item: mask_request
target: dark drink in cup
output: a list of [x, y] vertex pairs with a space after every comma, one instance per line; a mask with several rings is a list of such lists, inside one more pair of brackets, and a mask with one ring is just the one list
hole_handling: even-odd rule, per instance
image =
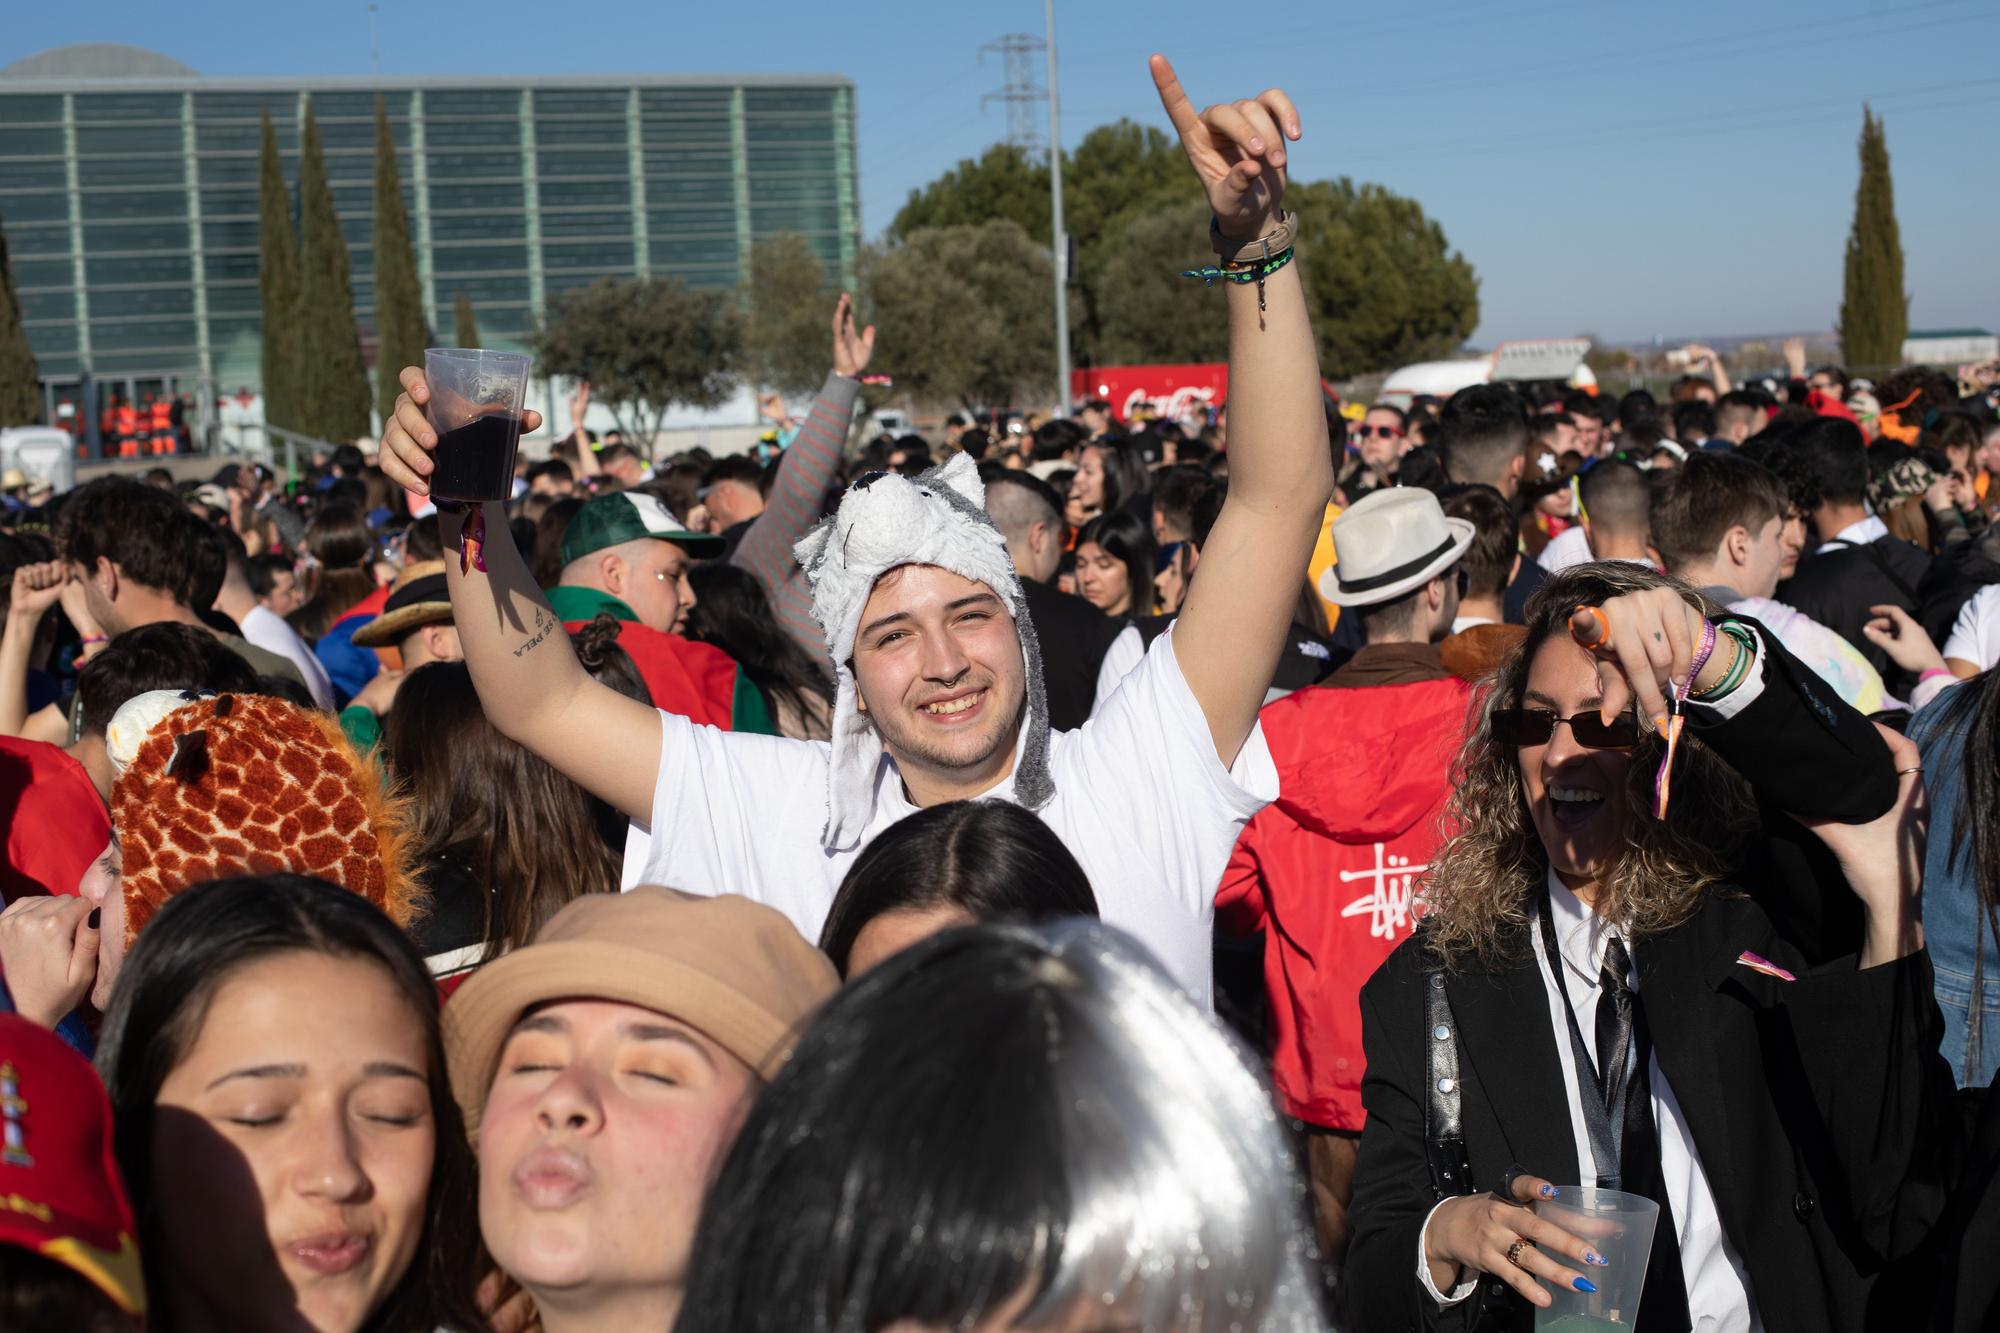
[[511, 494], [530, 357], [481, 349], [432, 348], [426, 351], [426, 372], [431, 394], [425, 413], [438, 436], [429, 488], [436, 498], [454, 501], [495, 501], [508, 499]]
[[434, 456], [435, 468], [430, 481], [433, 496], [456, 501], [507, 500], [511, 494], [522, 417], [517, 414], [495, 412], [440, 433]]

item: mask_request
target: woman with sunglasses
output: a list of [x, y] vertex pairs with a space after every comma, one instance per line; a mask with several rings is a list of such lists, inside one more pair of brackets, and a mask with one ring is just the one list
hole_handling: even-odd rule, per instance
[[[1501, 667], [1461, 755], [1445, 823], [1455, 831], [1431, 863], [1426, 919], [1362, 990], [1366, 1115], [1353, 1199], [1347, 1299], [1356, 1327], [1526, 1328], [1557, 1287], [1590, 1294], [1608, 1271], [1593, 1246], [1535, 1211], [1579, 1182], [1647, 1196], [1662, 1205], [1636, 1322], [1645, 1330], [1840, 1330], [1866, 1327], [1882, 1267], [1918, 1241], [1928, 1217], [1902, 1184], [1942, 1137], [1933, 1118], [1950, 1095], [1915, 903], [1921, 856], [1921, 781], [1914, 746], [1869, 725], [1751, 621], [1731, 618], [1683, 586], [1635, 566], [1590, 563], [1553, 578], [1529, 606], [1527, 640]], [[1834, 858], [1815, 875], [1797, 857], [1801, 822]]]

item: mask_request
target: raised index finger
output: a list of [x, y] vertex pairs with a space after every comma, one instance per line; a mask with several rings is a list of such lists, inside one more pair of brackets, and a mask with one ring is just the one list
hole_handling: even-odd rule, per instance
[[1169, 60], [1162, 54], [1155, 53], [1149, 60], [1149, 67], [1162, 104], [1177, 132], [1184, 135], [1197, 124], [1199, 118], [1183, 89]]

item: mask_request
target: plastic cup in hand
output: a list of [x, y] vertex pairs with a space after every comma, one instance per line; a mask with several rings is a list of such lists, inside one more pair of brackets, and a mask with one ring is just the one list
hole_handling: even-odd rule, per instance
[[1542, 1285], [1553, 1297], [1551, 1306], [1536, 1310], [1535, 1328], [1553, 1333], [1601, 1333], [1604, 1329], [1631, 1333], [1635, 1329], [1653, 1237], [1660, 1211], [1658, 1203], [1640, 1196], [1596, 1187], [1563, 1185], [1558, 1199], [1532, 1204], [1537, 1215], [1586, 1242], [1609, 1262], [1602, 1266], [1578, 1264], [1566, 1259], [1561, 1262], [1582, 1273], [1599, 1288], [1594, 1294], [1570, 1290], [1542, 1278]]
[[438, 437], [430, 486], [433, 497], [455, 501], [507, 500], [511, 494], [530, 357], [480, 349], [434, 348], [425, 350], [425, 367], [431, 395], [425, 414]]

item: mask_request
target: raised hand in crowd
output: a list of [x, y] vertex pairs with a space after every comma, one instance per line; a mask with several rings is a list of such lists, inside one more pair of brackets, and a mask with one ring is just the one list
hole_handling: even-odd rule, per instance
[[[431, 456], [437, 445], [437, 434], [424, 412], [432, 394], [422, 367], [413, 366], [402, 369], [399, 380], [405, 390], [398, 397], [394, 411], [384, 431], [379, 454], [379, 465], [388, 479], [419, 495], [429, 495], [429, 477], [436, 465]], [[522, 410], [522, 434], [530, 434], [541, 428], [543, 417], [531, 408]], [[580, 457], [590, 451], [579, 446]]]
[[43, 1027], [53, 1028], [91, 993], [98, 972], [100, 909], [85, 897], [65, 895], [38, 895], [20, 898], [0, 913], [0, 970], [17, 1011]]
[[[28, 670], [45, 613], [62, 600], [73, 583], [67, 566], [61, 560], [20, 566], [14, 570], [4, 631], [0, 631], [0, 735], [52, 740], [57, 737], [33, 735], [29, 728]], [[87, 637], [94, 631], [78, 627]], [[93, 645], [86, 641], [86, 654]]]
[[1286, 141], [1299, 139], [1303, 129], [1296, 109], [1287, 94], [1273, 87], [1255, 98], [1215, 104], [1196, 114], [1167, 57], [1157, 54], [1150, 58], [1151, 73], [1162, 103], [1201, 182], [1218, 227], [1225, 237], [1251, 240], [1265, 232], [1279, 212], [1286, 187]]
[[790, 420], [784, 396], [776, 392], [766, 392], [758, 397], [759, 414], [767, 421], [781, 429], [788, 425]]
[[[872, 358], [876, 329], [872, 324], [857, 333], [851, 294], [842, 292], [833, 315], [833, 370], [846, 378], [860, 378]], [[783, 399], [773, 395], [777, 400], [777, 409], [782, 415]]]
[[[1670, 689], [1678, 696], [1686, 683], [1701, 634], [1702, 617], [1674, 587], [1660, 587], [1629, 593], [1605, 602], [1594, 616], [1587, 610], [1578, 613], [1571, 627], [1579, 642], [1594, 652], [1601, 691], [1600, 714], [1607, 722], [1633, 706], [1664, 732], [1668, 711], [1666, 694]], [[1722, 679], [1727, 673], [1736, 649], [1720, 639], [1697, 678], [1696, 690]]]
[[1899, 789], [1895, 804], [1879, 818], [1856, 825], [1825, 819], [1800, 819], [1834, 855], [1852, 891], [1862, 904], [1866, 929], [1859, 965], [1864, 969], [1903, 958], [1923, 946], [1923, 933], [1918, 909], [1929, 827], [1929, 809], [1918, 745], [1900, 733], [1879, 723], [1875, 724], [1895, 764]]

